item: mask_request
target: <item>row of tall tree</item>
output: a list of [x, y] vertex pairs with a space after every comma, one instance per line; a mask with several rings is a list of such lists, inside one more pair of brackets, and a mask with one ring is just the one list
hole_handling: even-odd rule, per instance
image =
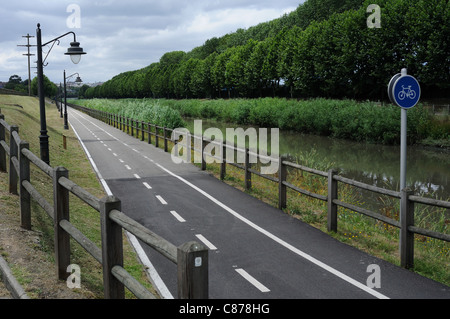
[[[88, 89], [85, 93], [86, 98], [138, 98], [143, 97], [166, 98], [212, 98], [278, 96], [287, 97], [319, 97], [370, 99], [384, 99], [387, 95], [387, 82], [404, 67], [421, 82], [425, 96], [444, 96], [450, 87], [450, 4], [448, 0], [308, 0], [293, 12], [278, 19], [261, 24], [246, 30], [241, 29], [220, 38], [212, 38], [190, 52], [177, 51], [165, 53], [159, 61], [139, 70], [122, 73], [100, 86]], [[366, 10], [371, 3], [381, 7], [381, 28], [369, 28], [367, 22], [372, 14]]]

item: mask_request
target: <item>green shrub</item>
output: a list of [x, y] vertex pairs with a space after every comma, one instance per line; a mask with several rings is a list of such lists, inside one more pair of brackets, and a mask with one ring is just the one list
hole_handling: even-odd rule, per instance
[[183, 119], [178, 111], [166, 105], [161, 105], [158, 100], [146, 99], [130, 99], [120, 100], [98, 99], [91, 100], [78, 100], [77, 103], [86, 107], [104, 111], [139, 120], [153, 123], [159, 126], [163, 126], [172, 129], [185, 126]]
[[[133, 99], [117, 100], [82, 100], [78, 102], [90, 107], [154, 123], [158, 125], [172, 128], [181, 127], [184, 123], [181, 117], [186, 117], [202, 119], [213, 119], [238, 125], [252, 125], [269, 128], [278, 127], [279, 129], [372, 143], [395, 144], [400, 144], [400, 123], [401, 113], [400, 108], [392, 105], [380, 105], [374, 102], [360, 102], [352, 100], [336, 100], [321, 98], [299, 101], [280, 98], [258, 98], [260, 99], [199, 100], [195, 99], [171, 100], [162, 99], [158, 100], [151, 99], [137, 100]], [[434, 121], [425, 107], [419, 105], [408, 111], [408, 139], [410, 143], [416, 143], [426, 138], [437, 139], [449, 139], [449, 121], [440, 122]]]

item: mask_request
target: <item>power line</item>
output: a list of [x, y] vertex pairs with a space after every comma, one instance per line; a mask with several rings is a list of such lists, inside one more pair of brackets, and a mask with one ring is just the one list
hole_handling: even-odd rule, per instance
[[28, 33], [26, 36], [22, 36], [23, 38], [27, 38], [27, 44], [25, 45], [18, 45], [16, 46], [23, 47], [27, 47], [28, 52], [25, 54], [22, 55], [29, 57], [28, 58], [28, 91], [30, 97], [31, 95], [31, 78], [30, 61], [30, 57], [36, 55], [30, 53], [30, 47], [34, 46], [32, 45], [30, 45], [30, 38], [34, 38], [34, 36], [30, 36]]

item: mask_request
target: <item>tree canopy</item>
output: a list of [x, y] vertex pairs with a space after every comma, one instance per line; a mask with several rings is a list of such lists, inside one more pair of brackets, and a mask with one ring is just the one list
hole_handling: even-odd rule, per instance
[[[44, 88], [44, 96], [51, 97], [49, 98], [54, 98], [56, 95], [58, 91], [58, 87], [52, 82], [44, 75], [44, 82], [43, 80]], [[33, 95], [37, 96], [38, 94], [38, 84], [37, 77], [35, 77], [31, 82], [31, 90]]]
[[[391, 77], [405, 67], [418, 79], [422, 86], [424, 96], [443, 96], [450, 87], [450, 4], [448, 0], [308, 0], [291, 13], [247, 29], [239, 29], [233, 33], [209, 39], [202, 45], [189, 52], [175, 51], [164, 54], [159, 61], [139, 70], [121, 73], [100, 86], [86, 90], [85, 97], [120, 98], [136, 97], [175, 98], [259, 97], [264, 96], [299, 97], [321, 97], [371, 99], [387, 99], [386, 87]], [[369, 14], [366, 9], [372, 3], [381, 7], [381, 28], [368, 28], [367, 21]]]

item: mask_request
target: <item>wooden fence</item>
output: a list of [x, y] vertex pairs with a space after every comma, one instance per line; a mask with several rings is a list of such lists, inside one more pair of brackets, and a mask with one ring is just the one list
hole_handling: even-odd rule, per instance
[[[224, 150], [220, 163], [220, 178], [224, 180], [226, 173], [226, 163], [244, 170], [245, 174], [245, 188], [249, 190], [252, 186], [252, 173], [278, 184], [278, 209], [286, 209], [287, 201], [287, 188], [291, 190], [327, 203], [327, 227], [329, 231], [337, 232], [338, 222], [338, 207], [342, 207], [375, 219], [400, 229], [400, 263], [403, 268], [414, 268], [414, 233], [444, 241], [450, 242], [450, 235], [421, 228], [414, 225], [415, 203], [450, 209], [450, 202], [417, 196], [409, 189], [404, 189], [399, 192], [370, 185], [340, 176], [333, 169], [327, 172], [314, 169], [288, 161], [282, 157], [270, 159], [278, 162], [279, 167], [277, 176], [262, 174], [253, 168], [249, 160], [249, 156], [262, 156], [248, 149], [234, 147], [235, 152], [244, 152], [246, 161], [243, 165], [232, 162], [227, 163]], [[161, 138], [164, 145], [164, 150], [168, 153], [168, 142], [175, 144], [170, 135], [173, 130], [150, 123], [129, 118], [115, 114], [72, 104], [67, 104], [72, 107], [132, 135], [144, 141], [146, 133], [149, 145], [154, 138], [157, 148]], [[368, 209], [341, 201], [338, 197], [338, 183], [346, 184], [367, 191], [389, 196], [400, 201], [400, 222], [394, 219]], [[317, 194], [287, 182], [288, 168], [310, 173], [328, 179], [328, 195]], [[207, 141], [202, 137], [190, 135], [194, 139], [201, 139], [202, 148], [193, 150], [201, 153], [202, 162], [201, 166], [202, 170], [206, 170], [206, 163], [203, 153], [205, 142], [218, 143], [223, 147], [231, 147], [222, 142]]]
[[[121, 201], [113, 196], [99, 199], [69, 179], [69, 171], [62, 167], [53, 168], [44, 162], [29, 150], [29, 144], [20, 138], [18, 126], [8, 124], [4, 119], [4, 115], [0, 113], [0, 171], [7, 172], [9, 167], [9, 192], [20, 196], [20, 208], [21, 228], [31, 230], [31, 197], [37, 202], [54, 222], [54, 234], [55, 256], [58, 278], [66, 281], [69, 275], [67, 271], [70, 261], [70, 241], [71, 237], [78, 243], [102, 265], [103, 273], [104, 296], [108, 299], [125, 299], [125, 286], [137, 297], [144, 299], [154, 299], [155, 297], [123, 268], [123, 252], [122, 233], [123, 229], [134, 235], [177, 265], [178, 291], [178, 299], [208, 299], [208, 251], [205, 246], [197, 242], [188, 242], [178, 247], [138, 223], [121, 212]], [[97, 246], [70, 222], [69, 199], [69, 192], [79, 198], [100, 213], [101, 227], [101, 249]], [[30, 178], [30, 163], [35, 165], [49, 177], [53, 186], [53, 204], [49, 203], [32, 184]], [[9, 146], [6, 139], [6, 132], [9, 132]], [[9, 166], [6, 158], [9, 157]]]

